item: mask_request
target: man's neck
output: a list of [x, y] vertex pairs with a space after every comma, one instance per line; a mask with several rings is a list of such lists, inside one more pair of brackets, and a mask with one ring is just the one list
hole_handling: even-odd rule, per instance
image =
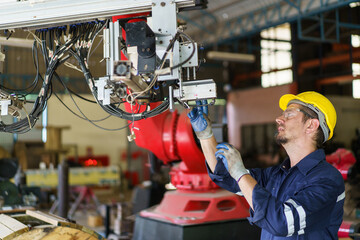
[[291, 166], [292, 167], [296, 165], [298, 163], [305, 157], [316, 150], [316, 147], [311, 144], [307, 144], [306, 145], [307, 141], [297, 141], [299, 142], [292, 143], [288, 143], [284, 145], [283, 146], [287, 153], [290, 160]]

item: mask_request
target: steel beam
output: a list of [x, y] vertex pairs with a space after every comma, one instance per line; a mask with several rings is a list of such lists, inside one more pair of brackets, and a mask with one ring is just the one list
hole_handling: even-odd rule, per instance
[[[29, 1], [17, 1], [2, 3], [0, 10], [0, 29], [25, 28], [39, 28], [43, 26], [67, 24], [71, 22], [84, 21], [90, 21], [97, 18], [107, 18], [113, 16], [151, 11], [153, 2], [152, 0], [67, 0], [31, 0]], [[194, 6], [194, 0], [174, 0], [178, 8]]]
[[[194, 27], [190, 22], [189, 24], [187, 32], [195, 41], [202, 42], [204, 41], [204, 45], [220, 44], [230, 40], [246, 37], [259, 32], [264, 29], [288, 22], [293, 22], [306, 17], [312, 16], [345, 6], [354, 1], [355, 0], [273, 0], [261, 1], [261, 7], [254, 8], [258, 1], [249, 0], [242, 2], [235, 2], [234, 4], [246, 3], [248, 8], [253, 10], [247, 12], [243, 12], [239, 9], [240, 14], [234, 14], [235, 11], [229, 9], [237, 6], [228, 6], [219, 12], [211, 12], [218, 20], [219, 25], [214, 26], [212, 22], [208, 24], [197, 22], [200, 20], [195, 20], [196, 24], [203, 25], [205, 29], [215, 29], [210, 33], [198, 32], [198, 27]], [[222, 20], [222, 13], [229, 10], [229, 19], [226, 21]], [[179, 18], [189, 17], [188, 13], [180, 13]], [[340, 26], [345, 26], [345, 24], [340, 24]]]

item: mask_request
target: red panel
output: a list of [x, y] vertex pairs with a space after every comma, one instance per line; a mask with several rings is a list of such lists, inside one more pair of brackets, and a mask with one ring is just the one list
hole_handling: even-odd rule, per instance
[[[114, 16], [112, 17], [112, 21], [114, 22], [120, 19], [132, 18], [141, 17], [148, 17], [150, 16], [150, 12], [145, 12], [143, 13], [126, 14], [124, 15]], [[133, 19], [135, 20], [131, 20], [128, 22], [133, 22], [142, 21], [141, 19]]]
[[139, 214], [144, 217], [149, 217], [158, 219], [172, 223], [182, 225], [199, 224], [203, 223], [228, 220], [245, 218], [249, 216], [249, 206], [244, 198], [225, 190], [216, 190], [204, 192], [190, 192], [177, 190], [175, 191], [168, 191], [165, 195], [160, 205], [153, 209], [143, 211]]
[[353, 222], [343, 221], [338, 231], [338, 237], [341, 238], [349, 238], [349, 233], [351, 228], [354, 223]]
[[[171, 177], [171, 183], [178, 189], [182, 190], [201, 191], [205, 191], [219, 188], [209, 177], [207, 172], [203, 173], [190, 173], [188, 170], [187, 172], [183, 171], [180, 167], [173, 167], [170, 173]], [[183, 162], [180, 163], [183, 164]]]
[[333, 165], [333, 166], [339, 170], [342, 175], [344, 180], [347, 180], [349, 169], [356, 163], [356, 159], [352, 153], [352, 152], [346, 149], [342, 148], [340, 148], [335, 152], [331, 154], [326, 156], [326, 161]]

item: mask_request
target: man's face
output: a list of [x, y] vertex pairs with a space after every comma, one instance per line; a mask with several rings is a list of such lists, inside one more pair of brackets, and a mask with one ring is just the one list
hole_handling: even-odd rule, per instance
[[275, 136], [275, 139], [278, 144], [284, 145], [298, 138], [304, 134], [304, 129], [303, 114], [300, 110], [302, 106], [298, 104], [290, 104], [286, 110], [284, 111], [282, 115], [276, 118], [277, 126], [277, 130], [278, 130]]

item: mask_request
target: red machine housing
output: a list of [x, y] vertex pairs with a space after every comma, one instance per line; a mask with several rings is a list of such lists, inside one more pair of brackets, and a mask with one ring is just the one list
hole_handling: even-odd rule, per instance
[[348, 179], [349, 173], [351, 169], [356, 162], [356, 158], [354, 156], [351, 151], [348, 150], [343, 148], [339, 148], [338, 150], [331, 154], [326, 156], [326, 161], [333, 165], [333, 166], [339, 170], [342, 175], [344, 180], [346, 181]]
[[[340, 148], [332, 154], [326, 156], [326, 161], [333, 165], [333, 166], [339, 170], [344, 180], [344, 181], [348, 180], [351, 169], [355, 164], [356, 163], [356, 159], [351, 151], [348, 150], [343, 148]], [[343, 221], [339, 229], [338, 233], [338, 237], [341, 238], [347, 238], [354, 237], [351, 235], [358, 234], [359, 234], [360, 230], [360, 223], [353, 222], [349, 221]]]
[[[207, 173], [204, 156], [199, 146], [196, 142], [190, 122], [185, 111], [181, 114], [174, 112], [167, 111], [157, 116], [134, 122], [130, 127], [140, 130], [135, 131], [136, 137], [135, 141], [138, 146], [149, 150], [159, 159], [165, 163], [181, 161], [178, 165], [174, 166], [170, 172], [171, 182], [178, 190], [166, 192], [159, 206], [150, 210], [145, 210], [140, 213], [140, 216], [154, 218], [163, 221], [183, 225], [196, 224], [200, 223], [245, 218], [249, 216], [249, 206], [244, 198], [220, 189], [216, 184], [212, 182]], [[146, 17], [150, 13], [143, 13], [141, 14], [132, 14], [113, 17], [113, 21], [140, 16]], [[131, 105], [126, 103], [125, 106], [126, 111], [131, 112]], [[151, 110], [161, 103], [150, 103]], [[139, 112], [144, 112], [146, 108], [143, 104], [140, 108]], [[137, 18], [129, 21], [143, 21], [145, 20]], [[122, 31], [123, 39], [126, 39], [125, 31]], [[126, 58], [121, 52], [121, 60]], [[138, 105], [132, 107], [138, 110]]]
[[352, 235], [358, 234], [360, 231], [360, 224], [348, 221], [343, 221], [339, 229], [338, 233], [338, 237], [341, 238], [349, 238], [354, 236]]
[[[176, 111], [173, 112], [167, 111], [157, 116], [134, 122], [134, 128], [140, 130], [136, 132], [136, 144], [140, 147], [147, 149], [153, 153], [161, 160], [165, 163], [182, 160], [179, 164], [173, 167], [170, 173], [171, 179], [171, 183], [175, 186], [177, 190], [167, 192], [159, 206], [150, 210], [145, 210], [140, 213], [141, 216], [148, 217], [181, 225], [185, 225], [245, 218], [249, 216], [249, 206], [245, 199], [237, 195], [221, 189], [210, 180], [206, 169], [204, 156], [197, 143], [194, 136], [190, 121], [186, 115], [186, 111], [180, 114]], [[126, 110], [130, 112], [130, 106], [126, 104]], [[152, 109], [159, 104], [151, 104]], [[144, 110], [145, 106], [142, 106], [140, 111]]]

